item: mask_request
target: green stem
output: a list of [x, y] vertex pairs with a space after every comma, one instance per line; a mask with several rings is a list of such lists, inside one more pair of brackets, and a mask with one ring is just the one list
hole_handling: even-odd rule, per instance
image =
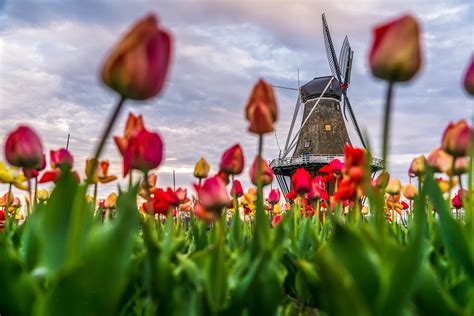
[[35, 183], [34, 184], [34, 204], [32, 205], [36, 206], [37, 204], [37, 198], [38, 184], [38, 180], [36, 176], [34, 179]]
[[232, 174], [232, 178], [233, 194], [233, 203], [234, 213], [237, 212], [237, 213], [239, 212], [238, 208], [238, 204], [236, 192], [235, 183], [235, 175]]
[[393, 82], [389, 82], [388, 85], [386, 96], [386, 100], [384, 116], [383, 136], [382, 153], [382, 161], [384, 169], [385, 170], [387, 170], [388, 162], [387, 164], [387, 159], [389, 140], [390, 119], [390, 115], [392, 110], [392, 102], [393, 86]]
[[93, 197], [93, 213], [95, 214], [96, 207], [97, 203], [98, 185], [97, 183], [94, 184]]
[[451, 173], [449, 177], [449, 186], [448, 201], [450, 204], [451, 200], [451, 196], [453, 184], [454, 183], [453, 178], [453, 174], [455, 166], [456, 157], [453, 157], [452, 163], [451, 166]]
[[5, 228], [5, 233], [7, 233], [9, 229], [9, 221], [10, 223], [9, 215], [10, 199], [11, 194], [12, 190], [12, 183], [9, 183], [9, 187], [7, 195], [6, 205], [5, 208], [5, 218], [4, 222]]
[[133, 170], [130, 170], [129, 173], [129, 190], [132, 188], [133, 184]]
[[32, 195], [31, 184], [31, 180], [32, 179], [28, 178], [28, 195], [29, 199], [28, 208], [28, 214], [32, 213], [31, 212], [32, 204]]

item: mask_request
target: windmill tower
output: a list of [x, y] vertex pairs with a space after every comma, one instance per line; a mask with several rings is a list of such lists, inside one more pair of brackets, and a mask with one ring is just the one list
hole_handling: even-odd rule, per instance
[[[353, 54], [348, 38], [344, 39], [338, 59], [335, 52], [325, 15], [322, 16], [324, 38], [328, 60], [332, 75], [315, 78], [302, 86], [299, 91], [292, 120], [284, 148], [277, 159], [272, 160], [270, 164], [280, 187], [285, 194], [291, 190], [291, 176], [297, 168], [303, 167], [315, 176], [320, 168], [336, 158], [344, 162], [344, 144], [352, 144], [346, 123], [349, 119], [362, 146], [366, 148], [366, 142], [361, 132], [348, 97], [347, 92], [350, 82]], [[302, 123], [294, 134], [295, 123], [301, 106], [303, 108]], [[373, 159], [372, 166], [374, 171], [380, 170], [383, 162], [379, 159]]]

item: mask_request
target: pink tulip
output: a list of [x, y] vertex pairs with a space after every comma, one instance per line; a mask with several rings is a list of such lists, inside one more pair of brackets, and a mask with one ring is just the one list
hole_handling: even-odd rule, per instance
[[215, 176], [206, 179], [201, 187], [195, 185], [198, 197], [203, 208], [206, 210], [218, 213], [228, 204], [229, 200], [229, 196], [227, 193], [226, 186], [224, 182], [221, 178]]
[[267, 200], [269, 204], [274, 205], [279, 203], [281, 196], [280, 190], [277, 188], [273, 189], [270, 192]]
[[436, 148], [428, 155], [427, 160], [426, 158], [428, 164], [433, 168], [435, 172], [446, 172], [451, 169], [453, 159], [451, 155], [448, 154], [440, 148]]
[[220, 166], [220, 170], [230, 175], [237, 175], [243, 172], [244, 164], [244, 157], [242, 149], [240, 145], [236, 144], [224, 152], [221, 159]]
[[257, 162], [260, 161], [261, 163], [261, 178], [262, 186], [265, 186], [272, 183], [273, 179], [273, 172], [268, 163], [259, 156], [257, 156], [254, 160], [250, 169], [250, 176], [251, 182], [255, 185], [257, 185]]
[[130, 169], [136, 169], [144, 172], [156, 168], [161, 164], [163, 156], [163, 143], [158, 133], [149, 132], [145, 128], [138, 133], [130, 138], [124, 156], [124, 175], [125, 177]]
[[282, 220], [282, 216], [281, 215], [277, 215], [273, 218], [272, 223], [272, 227], [276, 227], [277, 224]]
[[235, 194], [237, 198], [243, 196], [244, 192], [243, 193], [243, 188], [241, 182], [238, 180], [234, 180], [234, 182], [231, 191], [231, 196], [233, 196], [235, 191]]
[[60, 149], [56, 151], [51, 150], [50, 153], [51, 168], [60, 168], [64, 166], [68, 168], [72, 168], [73, 166], [73, 161], [74, 161], [73, 157], [69, 152], [69, 151], [63, 148]]
[[442, 143], [443, 150], [455, 157], [467, 156], [470, 143], [470, 135], [471, 131], [469, 126], [465, 120], [461, 120], [455, 123], [451, 122], [445, 130], [443, 134]]
[[17, 129], [11, 132], [8, 135], [5, 142], [5, 156], [7, 161], [13, 166], [22, 167], [29, 169], [36, 169], [41, 167], [44, 157], [42, 144], [37, 134], [30, 128], [24, 125], [20, 125]]
[[466, 90], [470, 95], [474, 95], [474, 53], [471, 57], [471, 60], [469, 65], [466, 71], [464, 78], [464, 86]]
[[322, 198], [326, 189], [326, 185], [322, 176], [316, 176], [311, 180], [309, 193], [308, 191], [307, 196], [307, 198], [311, 200], [317, 200]]
[[292, 177], [292, 186], [293, 190], [297, 192], [299, 194], [304, 194], [310, 191], [311, 186], [310, 181], [311, 183], [311, 177], [310, 173], [303, 168], [298, 168], [295, 172]]

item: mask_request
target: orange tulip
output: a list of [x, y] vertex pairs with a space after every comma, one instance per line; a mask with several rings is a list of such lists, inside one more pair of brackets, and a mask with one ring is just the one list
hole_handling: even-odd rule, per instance
[[461, 120], [455, 123], [451, 122], [445, 130], [443, 134], [442, 143], [443, 150], [455, 157], [467, 156], [470, 143], [470, 136], [471, 130], [469, 126], [465, 120]]
[[169, 33], [161, 28], [158, 24], [158, 18], [153, 14], [149, 14], [136, 23], [115, 48], [105, 63], [102, 70], [102, 78], [104, 83], [124, 97], [137, 100], [144, 100], [155, 96], [160, 93], [168, 71], [171, 52], [172, 39]]
[[260, 135], [274, 131], [273, 124], [277, 119], [278, 115], [276, 101], [274, 95], [272, 86], [261, 79], [255, 84], [246, 106], [246, 119], [250, 122], [249, 131]]
[[408, 81], [417, 73], [421, 65], [421, 52], [419, 40], [420, 36], [420, 32], [418, 23], [415, 18], [409, 15], [405, 15], [391, 22], [376, 27], [373, 32], [373, 41], [369, 57], [369, 61], [372, 72], [374, 76], [391, 82]]
[[114, 137], [114, 140], [122, 156], [123, 156], [128, 145], [128, 141], [131, 136], [136, 134], [145, 128], [143, 120], [142, 115], [135, 116], [130, 112], [124, 129], [124, 133], [123, 137], [117, 136]]
[[428, 155], [427, 159], [427, 163], [433, 168], [435, 172], [446, 172], [451, 169], [453, 159], [451, 155], [448, 154], [440, 148], [436, 148]]
[[410, 184], [409, 184], [402, 187], [402, 193], [406, 199], [413, 200], [417, 194], [417, 190], [414, 185]]

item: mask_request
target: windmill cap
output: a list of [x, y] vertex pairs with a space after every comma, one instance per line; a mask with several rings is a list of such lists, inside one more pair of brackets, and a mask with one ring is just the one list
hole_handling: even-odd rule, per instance
[[[329, 82], [333, 76], [324, 76], [322, 77], [317, 77], [305, 84], [301, 88], [301, 96], [304, 103], [308, 100], [316, 98], [321, 96], [324, 90]], [[323, 96], [325, 97], [334, 98], [340, 101], [341, 100], [342, 90], [339, 82], [335, 77]]]

